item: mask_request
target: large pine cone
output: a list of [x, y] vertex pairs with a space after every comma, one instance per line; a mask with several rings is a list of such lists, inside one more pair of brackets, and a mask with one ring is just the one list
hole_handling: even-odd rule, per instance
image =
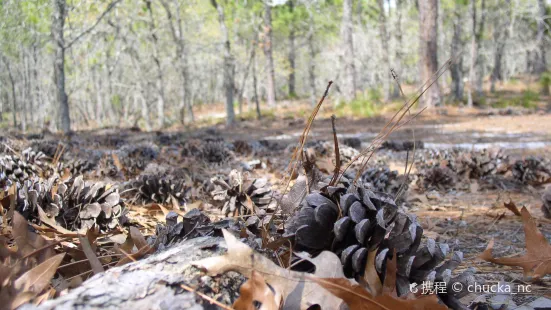
[[133, 145], [124, 145], [117, 151], [115, 153], [118, 157], [122, 165], [126, 172], [132, 175], [138, 174], [145, 169], [148, 163], [149, 163], [157, 158], [160, 152], [159, 148], [156, 144], [148, 142], [144, 142]]
[[[211, 180], [212, 186], [210, 194], [215, 204], [221, 206], [225, 216], [231, 215], [251, 214], [253, 213], [262, 216], [266, 214], [266, 210], [272, 201], [272, 193], [271, 186], [265, 178], [250, 180], [243, 180], [242, 174], [236, 170], [232, 170], [227, 181], [217, 176]], [[248, 203], [249, 198], [253, 205]]]
[[403, 191], [408, 189], [409, 182], [405, 182], [405, 175], [400, 176], [397, 170], [393, 170], [391, 171], [388, 167], [385, 166], [381, 167], [373, 167], [369, 168], [363, 173], [361, 177], [362, 183], [366, 186], [375, 190], [375, 191], [382, 192], [395, 196], [403, 185], [404, 188]]
[[44, 153], [47, 157], [52, 158], [56, 155], [56, 152], [59, 152], [62, 148], [61, 143], [55, 140], [36, 140], [31, 143], [31, 147], [36, 151]]
[[376, 251], [376, 268], [380, 276], [384, 275], [386, 260], [396, 251], [398, 264], [397, 289], [399, 295], [407, 294], [411, 283], [427, 280], [441, 279], [445, 282], [451, 278], [451, 271], [462, 261], [462, 252], [455, 252], [451, 260], [437, 268], [446, 258], [448, 251], [448, 245], [436, 243], [432, 238], [420, 247], [423, 231], [415, 216], [404, 212], [397, 207], [392, 197], [384, 193], [375, 192], [361, 184], [353, 185], [343, 178], [338, 186], [322, 186], [323, 192], [314, 192], [306, 196], [299, 211], [287, 222], [286, 236], [294, 236], [295, 250], [306, 250], [313, 253], [328, 249], [340, 256], [346, 275], [358, 278], [363, 274], [369, 252]]
[[504, 170], [508, 165], [508, 158], [499, 151], [490, 151], [485, 149], [481, 151], [473, 151], [459, 154], [455, 159], [456, 165], [456, 173], [461, 176], [472, 179], [478, 179], [482, 177], [495, 174], [499, 172], [506, 172]]
[[222, 164], [232, 160], [234, 156], [232, 151], [231, 151], [223, 140], [209, 140], [201, 141], [203, 140], [192, 139], [185, 142], [182, 149], [182, 157], [194, 157], [198, 160], [210, 164]]
[[[26, 152], [28, 153], [23, 154], [23, 157], [9, 155], [5, 155], [0, 158], [0, 165], [6, 176], [13, 181], [20, 182], [35, 176], [40, 176], [42, 169], [42, 163], [40, 160], [41, 156], [30, 152]], [[26, 160], [27, 157], [30, 161], [30, 162]]]
[[116, 187], [101, 182], [93, 183], [86, 182], [80, 176], [63, 182], [56, 177], [43, 181], [38, 179], [26, 180], [18, 191], [17, 210], [29, 220], [39, 221], [38, 207], [40, 207], [61, 226], [70, 230], [78, 230], [91, 228], [96, 223], [103, 232], [113, 229], [117, 226], [119, 217], [123, 214], [124, 205]]
[[187, 185], [184, 179], [175, 177], [171, 175], [161, 174], [151, 174], [147, 175], [139, 175], [130, 185], [132, 188], [137, 189], [138, 193], [134, 197], [133, 201], [145, 204], [150, 203], [171, 204], [175, 202], [180, 206], [184, 206], [186, 204], [191, 187]]
[[551, 182], [551, 164], [544, 159], [531, 156], [521, 160], [517, 160], [512, 166], [512, 173], [514, 178], [519, 181], [526, 184], [534, 185], [538, 185], [546, 183]]
[[458, 177], [456, 173], [452, 170], [446, 166], [438, 166], [430, 168], [424, 170], [419, 174], [418, 185], [426, 190], [436, 189], [440, 190], [444, 190], [448, 189], [452, 187], [456, 184]]

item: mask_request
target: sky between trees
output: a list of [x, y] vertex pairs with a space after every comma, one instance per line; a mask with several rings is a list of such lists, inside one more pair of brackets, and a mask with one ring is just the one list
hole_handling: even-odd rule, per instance
[[252, 112], [261, 113], [261, 106], [275, 107], [282, 100], [306, 99], [315, 104], [329, 80], [335, 81], [332, 96], [345, 103], [361, 98], [377, 97], [384, 103], [401, 95], [392, 75], [397, 76], [401, 83], [419, 85], [431, 79], [442, 65], [452, 59], [449, 69], [425, 95], [421, 104], [428, 106], [450, 103], [475, 104], [485, 96], [484, 80], [490, 83], [490, 91], [498, 90], [502, 82], [521, 75], [529, 75], [543, 83], [542, 92], [548, 91], [547, 50], [549, 42], [548, 5], [544, 0], [364, 0], [117, 0], [0, 0], [0, 111], [2, 124], [26, 131], [45, 128], [67, 132], [73, 129], [108, 126], [139, 126], [149, 130], [194, 121], [194, 107], [225, 102], [227, 124], [233, 124], [236, 113]]

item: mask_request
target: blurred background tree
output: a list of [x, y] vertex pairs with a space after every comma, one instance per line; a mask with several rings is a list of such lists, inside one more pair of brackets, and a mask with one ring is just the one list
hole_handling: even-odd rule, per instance
[[224, 104], [225, 110], [209, 109], [213, 117], [221, 114], [230, 125], [244, 115], [262, 116], [262, 109], [273, 109], [288, 101], [315, 103], [328, 80], [336, 81], [332, 96], [338, 106], [393, 103], [401, 94], [391, 74], [391, 68], [403, 85], [419, 86], [451, 57], [450, 69], [427, 95], [422, 103], [429, 106], [449, 103], [473, 106], [483, 106], [489, 96], [499, 95], [504, 83], [521, 78], [541, 86], [534, 90], [547, 97], [549, 89], [548, 55], [549, 35], [549, 6], [545, 0], [416, 0], [220, 0], [212, 1], [190, 0], [100, 0], [0, 0], [0, 124], [25, 131], [46, 129], [63, 131], [110, 126], [139, 126], [147, 130], [194, 122], [199, 108]]

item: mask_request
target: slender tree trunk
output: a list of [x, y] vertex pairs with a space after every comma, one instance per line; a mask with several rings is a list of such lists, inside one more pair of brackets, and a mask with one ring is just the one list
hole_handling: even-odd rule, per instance
[[211, 0], [212, 5], [217, 9], [220, 28], [224, 42], [224, 83], [226, 102], [226, 124], [229, 126], [233, 125], [235, 121], [235, 114], [233, 105], [234, 79], [234, 71], [233, 56], [231, 52], [231, 48], [230, 39], [227, 27], [225, 23], [225, 18], [224, 11], [221, 5], [215, 0]]
[[275, 71], [273, 57], [273, 49], [272, 20], [271, 7], [269, 3], [265, 1], [265, 8], [264, 17], [265, 29], [264, 48], [264, 52], [267, 63], [266, 64], [267, 69], [266, 70], [267, 77], [266, 80], [267, 104], [271, 107], [275, 106], [276, 99], [275, 88]]
[[316, 64], [315, 60], [316, 56], [316, 50], [314, 44], [314, 29], [310, 29], [310, 32], [308, 36], [308, 40], [309, 62], [308, 71], [309, 79], [310, 93], [310, 97], [311, 105], [314, 106], [316, 105], [317, 92], [316, 85]]
[[[538, 0], [538, 8], [537, 31], [537, 39], [536, 37], [537, 45], [537, 55], [536, 62], [534, 68], [535, 73], [540, 76], [547, 71], [546, 49], [546, 45], [545, 38], [546, 38], [545, 31], [547, 26], [545, 21], [546, 13], [546, 0]], [[542, 82], [542, 87], [541, 91], [543, 95], [549, 95], [549, 87]]]
[[482, 86], [484, 74], [483, 65], [483, 59], [479, 55], [480, 45], [485, 23], [485, 0], [481, 0], [481, 9], [480, 20], [478, 20], [477, 7], [475, 0], [470, 1], [472, 24], [471, 55], [471, 61], [469, 66], [468, 99], [468, 106], [473, 107], [473, 97], [472, 93], [474, 87], [478, 97], [482, 97], [483, 93]]
[[258, 94], [257, 77], [257, 73], [256, 69], [257, 63], [256, 53], [255, 52], [252, 56], [252, 66], [253, 86], [253, 92], [254, 100], [256, 108], [257, 119], [261, 120], [261, 112], [259, 98]]
[[509, 38], [509, 27], [510, 19], [512, 13], [510, 0], [505, 1], [507, 7], [505, 17], [496, 21], [494, 28], [494, 60], [494, 64], [491, 76], [491, 92], [495, 94], [496, 88], [496, 81], [503, 81], [502, 62], [503, 57], [507, 41]]
[[21, 88], [23, 101], [22, 103], [21, 124], [21, 131], [26, 132], [29, 121], [29, 106], [31, 105], [32, 97], [30, 82], [30, 66], [26, 51], [22, 46], [21, 48], [21, 54], [23, 58], [23, 73], [22, 71], [23, 79], [23, 84]]
[[451, 45], [451, 56], [452, 62], [450, 67], [450, 71], [452, 82], [452, 94], [454, 101], [461, 102], [463, 101], [464, 84], [463, 79], [463, 48], [464, 43], [462, 39], [462, 34], [463, 20], [460, 8], [460, 4], [456, 3], [454, 9], [453, 29], [453, 33]]
[[343, 0], [343, 14], [341, 28], [341, 39], [343, 42], [344, 53], [343, 57], [345, 77], [344, 78], [345, 81], [344, 86], [345, 91], [344, 93], [346, 100], [350, 101], [355, 97], [357, 90], [356, 71], [354, 62], [355, 58], [354, 54], [353, 33], [352, 10], [353, 4], [353, 0]]
[[387, 21], [385, 9], [384, 0], [377, 0], [378, 5], [379, 9], [379, 29], [382, 48], [382, 60], [384, 68], [383, 77], [383, 97], [384, 101], [390, 100], [390, 84], [391, 80], [390, 67], [390, 58], [389, 39], [387, 29]]
[[255, 37], [251, 46], [251, 50], [249, 54], [249, 59], [245, 69], [238, 93], [239, 109], [239, 114], [242, 114], [242, 109], [244, 97], [244, 93], [250, 69], [253, 61], [255, 57], [256, 49], [256, 39]]
[[[422, 71], [421, 75], [423, 83], [429, 80], [438, 72], [437, 41], [438, 29], [437, 25], [438, 15], [438, 0], [419, 0], [420, 34], [420, 55]], [[436, 80], [434, 84], [429, 88], [425, 94], [421, 97], [423, 106], [430, 107], [440, 105], [441, 101], [441, 94], [438, 80]]]
[[[37, 48], [36, 44], [33, 44], [33, 62], [32, 71], [34, 82], [34, 98], [35, 98], [33, 107], [31, 107], [32, 112], [35, 117], [31, 117], [32, 123], [36, 124], [35, 120], [40, 120], [40, 110], [42, 110], [43, 104], [42, 96], [39, 77], [38, 72], [38, 65], [39, 67], [38, 59], [38, 55]], [[37, 111], [34, 110], [36, 106]]]
[[158, 92], [157, 105], [157, 123], [159, 128], [164, 128], [165, 112], [164, 113], [165, 105], [165, 94], [163, 76], [164, 75], [159, 53], [158, 40], [156, 33], [156, 22], [153, 13], [151, 0], [144, 0], [148, 11], [150, 20], [149, 25], [151, 34], [150, 34], [153, 45], [153, 55], [152, 55], [155, 65], [157, 73], [157, 78], [156, 87]]
[[12, 107], [14, 128], [18, 128], [17, 121], [17, 97], [15, 87], [15, 82], [10, 64], [8, 60], [4, 58], [4, 62], [6, 66], [6, 68], [8, 72], [8, 76], [10, 80], [12, 97]]
[[66, 13], [66, 0], [53, 0], [53, 5], [54, 9], [52, 25], [52, 34], [54, 42], [54, 73], [56, 84], [57, 101], [59, 105], [58, 115], [59, 117], [59, 126], [65, 134], [69, 133], [71, 129], [71, 124], [68, 100], [65, 88], [65, 51], [64, 28]]
[[[403, 3], [404, 0], [396, 0], [396, 32], [395, 30], [396, 45], [394, 51], [395, 55], [394, 68], [398, 75], [402, 74], [400, 65], [403, 60], [403, 50], [402, 27]], [[397, 84], [393, 88], [392, 98], [397, 98], [401, 96], [400, 89]], [[399, 80], [394, 82], [399, 84]]]
[[[295, 32], [294, 26], [292, 23], [290, 26], [288, 41], [289, 39], [289, 45], [288, 58], [290, 69], [288, 80], [288, 94], [290, 98], [296, 97], [296, 87], [295, 74], [296, 68], [295, 64], [296, 60]], [[294, 0], [289, 0], [288, 5], [291, 14], [293, 14], [294, 8]]]

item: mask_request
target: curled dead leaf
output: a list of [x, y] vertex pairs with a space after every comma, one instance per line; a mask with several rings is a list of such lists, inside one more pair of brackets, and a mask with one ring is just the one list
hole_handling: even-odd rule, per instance
[[258, 302], [262, 305], [259, 309], [266, 310], [277, 310], [281, 306], [281, 295], [276, 296], [276, 292], [272, 291], [260, 273], [256, 271], [252, 271], [251, 278], [243, 284], [240, 289], [240, 296], [232, 306], [237, 310], [253, 310], [258, 309], [254, 303]]
[[492, 252], [494, 241], [495, 240], [491, 239], [485, 251], [477, 257], [483, 260], [502, 265], [521, 267], [523, 269], [525, 277], [530, 278], [537, 279], [551, 273], [551, 245], [543, 234], [537, 228], [535, 220], [532, 217], [527, 209], [524, 206], [521, 211], [520, 211], [524, 228], [526, 244], [526, 254], [516, 257], [509, 257], [497, 258], [493, 257]]

